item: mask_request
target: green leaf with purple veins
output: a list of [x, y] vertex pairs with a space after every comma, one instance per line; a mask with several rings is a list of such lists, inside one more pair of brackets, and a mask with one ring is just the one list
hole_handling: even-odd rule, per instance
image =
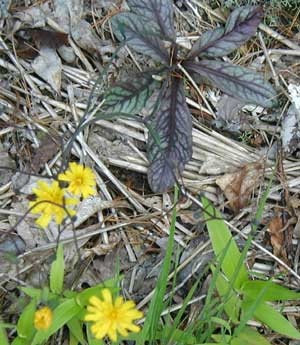
[[255, 35], [257, 28], [263, 16], [263, 9], [259, 6], [243, 6], [233, 11], [229, 17], [227, 22], [225, 28], [219, 28], [205, 32], [194, 45], [188, 57], [191, 59], [197, 56], [218, 57], [227, 55], [249, 40], [251, 37]]
[[185, 100], [184, 90], [182, 81], [178, 78], [173, 77], [168, 80], [169, 85], [165, 85], [162, 92], [159, 108], [154, 115], [152, 126], [155, 136], [149, 135], [148, 144], [148, 157], [150, 162], [150, 166], [148, 170], [148, 179], [151, 189], [155, 192], [163, 192], [172, 187], [175, 183], [178, 175], [182, 174], [185, 164], [192, 158], [192, 124], [191, 115]]
[[159, 29], [159, 31], [163, 39], [168, 39], [174, 41], [176, 37], [176, 33], [174, 27], [174, 20], [173, 5], [170, 0], [126, 0], [131, 10], [138, 15], [144, 17], [147, 25], [154, 23]]
[[276, 92], [271, 85], [271, 84], [264, 80], [263, 76], [249, 69], [229, 63], [216, 60], [202, 60], [199, 62], [187, 62], [184, 64], [187, 70], [199, 74], [207, 79], [211, 83], [226, 93], [238, 99], [244, 100], [250, 103], [257, 104], [266, 107], [271, 107], [276, 105]]
[[169, 62], [169, 55], [168, 51], [165, 47], [163, 42], [157, 32], [155, 27], [146, 24], [142, 19], [142, 17], [135, 14], [126, 12], [127, 13], [121, 13], [113, 17], [111, 20], [113, 31], [117, 38], [121, 41], [125, 41], [131, 48], [140, 53], [142, 53], [151, 57], [156, 61], [168, 64]]
[[104, 110], [113, 109], [114, 112], [127, 113], [136, 114], [143, 108], [155, 89], [159, 86], [159, 82], [158, 82], [152, 78], [152, 72], [142, 72], [125, 78], [111, 87], [104, 96], [105, 100], [103, 107]]

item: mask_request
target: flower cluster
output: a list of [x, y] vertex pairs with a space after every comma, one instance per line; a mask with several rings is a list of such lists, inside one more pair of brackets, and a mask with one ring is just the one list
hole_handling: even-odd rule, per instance
[[103, 339], [106, 335], [114, 342], [116, 342], [118, 333], [124, 337], [128, 336], [128, 331], [135, 332], [135, 333], [140, 331], [140, 327], [132, 322], [143, 317], [143, 313], [137, 310], [133, 301], [124, 301], [122, 296], [118, 296], [114, 301], [110, 289], [105, 288], [101, 291], [102, 295], [102, 300], [95, 296], [91, 296], [84, 320], [87, 321], [92, 321], [91, 331], [96, 339]]
[[30, 203], [31, 213], [40, 215], [36, 222], [41, 228], [46, 228], [51, 220], [54, 219], [57, 224], [61, 224], [64, 219], [68, 216], [73, 216], [76, 212], [71, 208], [69, 206], [78, 204], [79, 200], [70, 195], [86, 198], [96, 193], [96, 179], [93, 171], [89, 168], [79, 164], [72, 162], [69, 166], [68, 170], [58, 176], [58, 180], [69, 183], [67, 188], [61, 188], [58, 181], [55, 181], [50, 185], [45, 182], [41, 181], [38, 182], [38, 187], [32, 189], [36, 196], [36, 200]]
[[52, 322], [53, 318], [53, 313], [51, 309], [47, 306], [45, 306], [36, 311], [34, 315], [34, 327], [38, 330], [47, 330], [50, 326]]

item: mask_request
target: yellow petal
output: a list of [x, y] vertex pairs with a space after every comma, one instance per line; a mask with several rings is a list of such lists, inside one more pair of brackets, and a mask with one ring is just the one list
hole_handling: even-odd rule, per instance
[[101, 293], [104, 301], [110, 304], [114, 303], [113, 302], [112, 299], [112, 295], [110, 290], [107, 288], [106, 288], [102, 290]]
[[59, 226], [65, 218], [66, 218], [67, 214], [63, 209], [56, 209], [54, 213], [55, 217], [55, 221]]
[[120, 324], [118, 326], [118, 331], [123, 337], [127, 337], [128, 336], [128, 332], [124, 326]]
[[139, 319], [143, 317], [143, 313], [136, 309], [132, 309], [134, 310], [129, 310], [124, 313], [124, 317], [125, 317], [129, 319], [134, 320]]
[[120, 309], [123, 311], [121, 312], [124, 312], [134, 308], [135, 307], [135, 303], [131, 300], [130, 300], [128, 301], [127, 301], [122, 305]]
[[125, 325], [127, 326], [123, 326], [125, 327], [130, 331], [136, 333], [138, 333], [140, 331], [140, 327], [132, 323], [130, 324]]
[[96, 339], [100, 339], [104, 338], [108, 331], [109, 325], [109, 323], [100, 323], [98, 322], [91, 326], [91, 331], [95, 337]]
[[37, 223], [40, 227], [45, 228], [47, 227], [51, 219], [51, 215], [47, 214], [42, 214], [36, 221], [36, 225]]
[[95, 296], [91, 296], [89, 300], [89, 303], [94, 306], [100, 309], [102, 309], [102, 302], [99, 298]]
[[58, 176], [58, 180], [63, 181], [64, 181], [68, 182], [69, 180], [68, 176], [66, 176], [68, 175], [64, 173], [60, 173]]
[[118, 341], [117, 340], [117, 333], [115, 328], [111, 327], [108, 330], [108, 337], [114, 342]]
[[97, 314], [87, 314], [84, 316], [84, 320], [87, 321], [101, 321], [101, 322], [105, 321], [105, 320], [101, 314], [101, 316]]
[[101, 310], [101, 308], [90, 305], [88, 305], [87, 308], [87, 312], [90, 314], [99, 314], [103, 315], [103, 310]]
[[87, 198], [88, 197], [96, 194], [96, 190], [90, 187], [85, 187], [83, 191], [82, 192], [83, 198]]
[[115, 301], [114, 306], [115, 304], [115, 308], [117, 308], [121, 310], [122, 310], [123, 306], [123, 298], [122, 296], [118, 296]]

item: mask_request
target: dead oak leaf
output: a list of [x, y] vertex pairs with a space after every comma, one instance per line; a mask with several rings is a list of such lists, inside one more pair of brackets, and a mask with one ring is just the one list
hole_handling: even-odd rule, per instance
[[35, 58], [31, 65], [36, 74], [44, 80], [59, 94], [61, 87], [61, 78], [62, 64], [60, 59], [58, 55], [54, 49], [47, 47], [41, 47], [39, 56]]
[[52, 137], [48, 135], [43, 138], [43, 139], [40, 144], [40, 147], [36, 151], [33, 157], [32, 164], [32, 169], [37, 173], [44, 164], [50, 160], [56, 154], [60, 147], [60, 145], [59, 138], [55, 137], [52, 138]]
[[232, 208], [235, 213], [237, 213], [248, 204], [250, 197], [253, 192], [258, 186], [260, 182], [261, 178], [263, 174], [263, 167], [261, 163], [251, 163], [246, 165], [238, 171], [233, 173], [229, 173], [224, 175], [216, 180], [217, 185], [221, 188], [229, 202], [230, 207]]
[[99, 37], [97, 36], [92, 27], [88, 22], [84, 20], [80, 20], [72, 24], [71, 31], [71, 33], [72, 37], [78, 46], [83, 49], [89, 52], [90, 53], [101, 53], [101, 49], [102, 43]]
[[48, 30], [40, 29], [34, 29], [32, 30], [31, 31], [31, 36], [33, 40], [38, 48], [44, 47], [48, 47], [53, 49], [57, 49], [63, 45], [67, 45], [68, 43], [68, 34], [61, 32], [57, 32]]
[[283, 227], [284, 229], [283, 221], [282, 217], [278, 216], [275, 216], [271, 221], [268, 227], [269, 235], [270, 233], [270, 240], [273, 250], [274, 255], [281, 259], [285, 262], [287, 263], [288, 261], [287, 252], [284, 244], [285, 242], [284, 234]]

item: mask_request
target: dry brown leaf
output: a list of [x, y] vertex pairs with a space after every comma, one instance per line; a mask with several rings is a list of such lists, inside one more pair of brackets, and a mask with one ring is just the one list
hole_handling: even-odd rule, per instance
[[39, 171], [41, 167], [43, 167], [45, 163], [53, 157], [57, 152], [59, 148], [59, 144], [58, 140], [49, 136], [46, 136], [42, 141], [39, 148], [36, 151], [33, 158], [32, 163], [32, 168], [35, 172]]
[[53, 49], [57, 49], [63, 45], [67, 45], [68, 43], [68, 34], [62, 32], [58, 32], [41, 29], [32, 29], [34, 30], [30, 30], [31, 36], [34, 42], [38, 48], [43, 47], [48, 47]]
[[198, 224], [201, 220], [201, 213], [198, 211], [184, 211], [179, 213], [179, 216], [181, 220], [184, 224], [190, 224], [194, 225]]
[[[292, 195], [289, 199], [290, 206], [295, 210], [300, 208], [300, 199], [298, 194], [293, 194], [295, 195]], [[298, 213], [300, 212], [295, 212]], [[298, 211], [300, 210], [296, 210]]]
[[224, 175], [216, 180], [217, 185], [221, 188], [229, 202], [230, 207], [237, 213], [248, 204], [249, 199], [254, 190], [258, 187], [261, 178], [263, 174], [263, 167], [261, 163], [251, 163], [244, 166], [240, 171], [233, 173], [229, 173]]
[[78, 46], [83, 49], [91, 53], [95, 53], [96, 52], [101, 53], [101, 51], [100, 47], [102, 46], [102, 42], [98, 36], [97, 36], [92, 27], [88, 22], [84, 20], [80, 20], [75, 23], [73, 23], [71, 29], [71, 33], [72, 37]]
[[26, 24], [33, 28], [45, 27], [46, 23], [46, 20], [47, 16], [51, 14], [50, 2], [45, 2], [38, 6], [31, 6], [27, 8], [26, 7], [20, 8], [19, 9], [15, 14], [14, 12], [14, 17], [18, 18], [23, 25]]
[[61, 87], [61, 78], [62, 64], [60, 59], [58, 55], [54, 49], [46, 47], [41, 47], [40, 54], [37, 58], [35, 58], [31, 65], [36, 74], [40, 76], [44, 80], [59, 94]]
[[286, 249], [284, 245], [285, 240], [284, 237], [284, 233], [283, 229], [284, 227], [282, 217], [278, 216], [275, 216], [271, 221], [268, 228], [270, 235], [270, 241], [273, 248], [273, 252], [277, 257], [282, 259], [284, 262], [288, 262], [287, 254]]
[[300, 109], [296, 108], [296, 106], [292, 103], [287, 111], [284, 115], [282, 119], [282, 123], [281, 134], [283, 151], [287, 154], [291, 154], [297, 150], [300, 146], [300, 128], [299, 124], [300, 116]]
[[17, 40], [17, 47], [16, 52], [17, 56], [26, 59], [32, 59], [36, 58], [39, 54], [38, 50], [33, 47], [23, 40], [18, 37]]
[[217, 105], [217, 118], [215, 122], [218, 128], [223, 128], [230, 131], [235, 132], [239, 132], [241, 129], [242, 121], [243, 117], [240, 113], [242, 109], [245, 104], [245, 102], [236, 99], [225, 94], [221, 96], [220, 100]]

